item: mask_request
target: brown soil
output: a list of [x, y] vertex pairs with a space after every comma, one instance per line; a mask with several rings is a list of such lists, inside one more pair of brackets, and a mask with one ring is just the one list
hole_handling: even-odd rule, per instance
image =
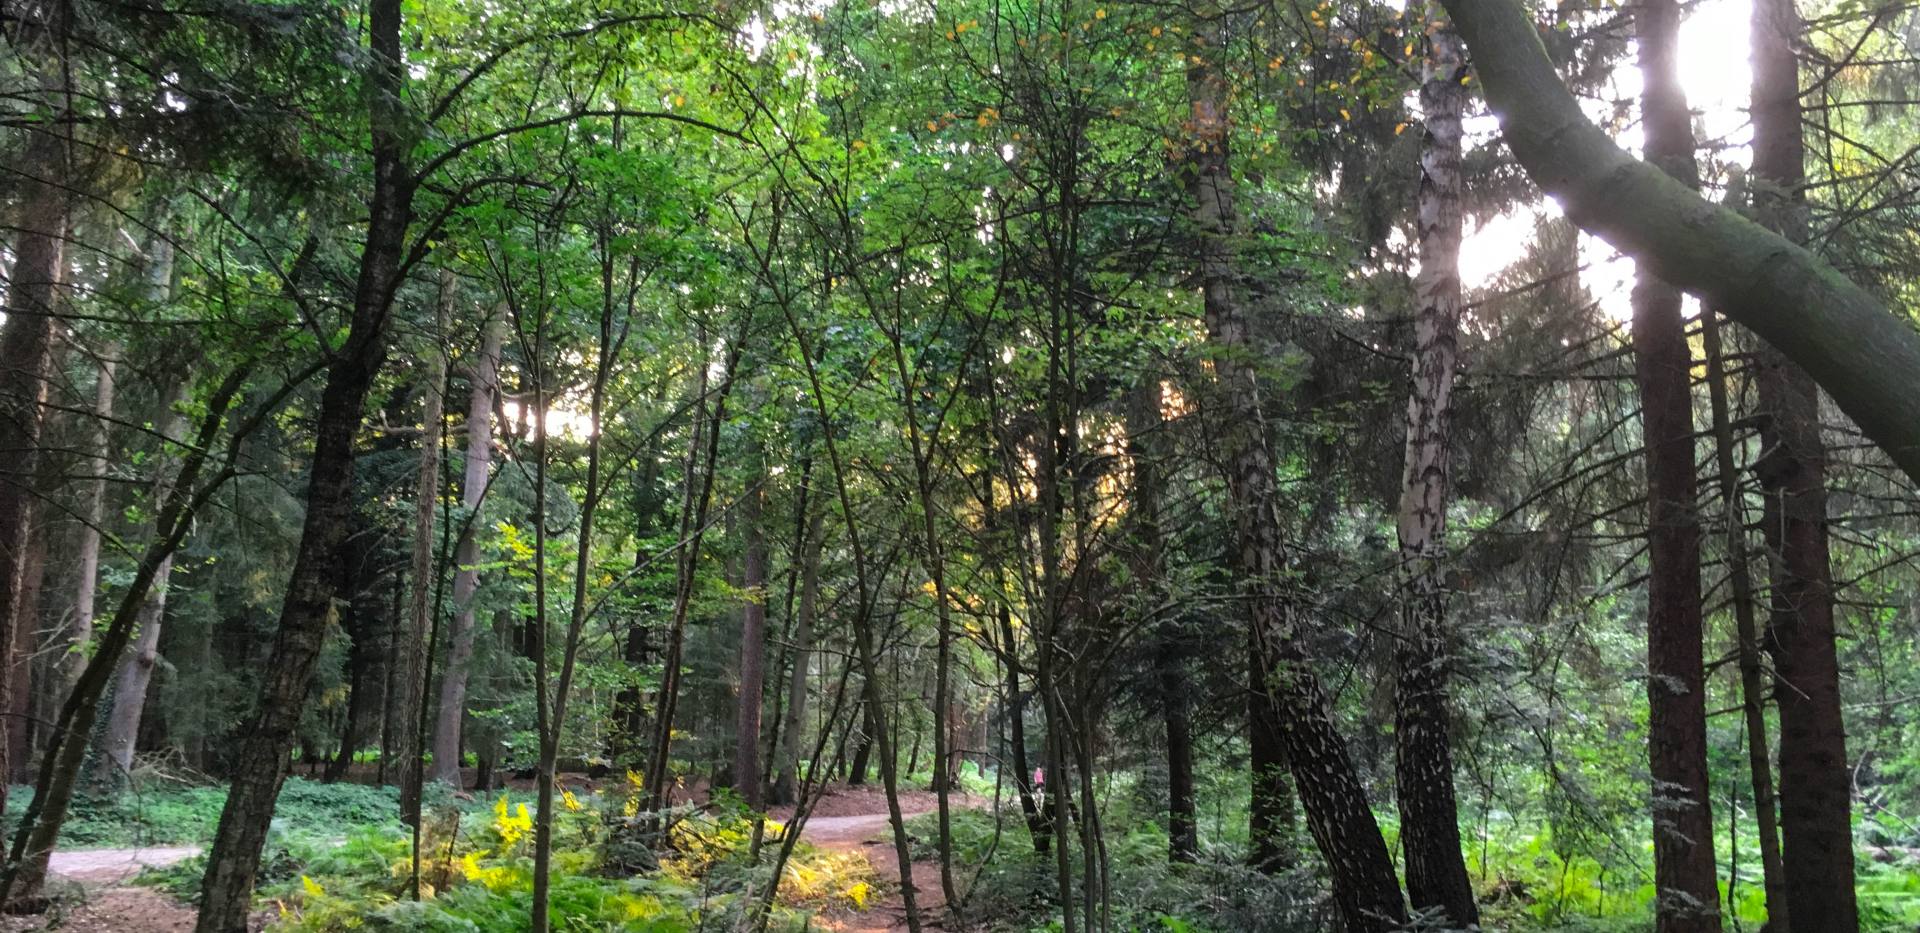
[[56, 852], [51, 861], [53, 876], [48, 889], [50, 902], [44, 913], [0, 916], [0, 933], [55, 930], [85, 933], [185, 933], [194, 927], [194, 911], [153, 890], [128, 886], [126, 882], [146, 867], [164, 867], [199, 853], [198, 847], [152, 847], [148, 848]]
[[[863, 853], [890, 894], [864, 911], [838, 909], [826, 912], [815, 918], [819, 928], [840, 933], [888, 933], [907, 929], [904, 899], [900, 893], [901, 873], [883, 789], [835, 786], [820, 799], [802, 831], [802, 840], [825, 850]], [[917, 861], [910, 865], [916, 904], [924, 929], [944, 929], [946, 903], [940, 886], [938, 862]], [[900, 802], [903, 816], [911, 817], [933, 812], [937, 807], [936, 795], [925, 791], [902, 792]], [[955, 795], [949, 803], [956, 808], [978, 804], [974, 801]], [[790, 807], [775, 816], [791, 816]]]

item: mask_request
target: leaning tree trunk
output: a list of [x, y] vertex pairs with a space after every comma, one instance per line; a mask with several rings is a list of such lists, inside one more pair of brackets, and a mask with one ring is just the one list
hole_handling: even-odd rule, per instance
[[1809, 374], [1910, 479], [1920, 482], [1920, 420], [1910, 416], [1920, 405], [1920, 337], [1904, 317], [1798, 245], [1727, 208], [1707, 202], [1684, 184], [1627, 154], [1588, 118], [1560, 78], [1520, 0], [1442, 0], [1469, 44], [1479, 76], [1511, 150], [1536, 183], [1562, 205], [1576, 225], [1605, 238], [1670, 283], [1692, 293], [1768, 341]]
[[[1851, 933], [1859, 927], [1850, 818], [1851, 786], [1839, 685], [1825, 495], [1825, 450], [1820, 431], [1818, 389], [1806, 371], [1771, 350], [1762, 354], [1757, 369], [1765, 454], [1756, 465], [1764, 496], [1764, 525], [1773, 578], [1768, 640], [1778, 681], [1782, 861], [1789, 914], [1800, 929]], [[1795, 47], [1802, 29], [1792, 0], [1756, 0], [1753, 12], [1753, 188], [1760, 221], [1797, 244], [1807, 241], [1799, 73]]]
[[1329, 713], [1327, 696], [1313, 673], [1304, 646], [1299, 595], [1290, 591], [1288, 557], [1283, 537], [1275, 457], [1261, 402], [1262, 379], [1247, 357], [1257, 351], [1239, 299], [1232, 244], [1237, 225], [1228, 163], [1225, 79], [1208, 60], [1219, 47], [1203, 29], [1195, 37], [1202, 53], [1191, 57], [1187, 73], [1193, 135], [1189, 193], [1206, 323], [1214, 357], [1221, 408], [1217, 415], [1228, 474], [1229, 504], [1234, 513], [1233, 562], [1246, 590], [1254, 651], [1261, 677], [1252, 689], [1272, 695], [1278, 708], [1282, 741], [1313, 835], [1331, 874], [1334, 897], [1350, 931], [1389, 930], [1406, 921], [1406, 910], [1390, 856], [1356, 772]]
[[1461, 80], [1467, 74], [1460, 42], [1437, 4], [1429, 4], [1428, 46], [1420, 95], [1424, 122], [1417, 209], [1420, 267], [1416, 282], [1416, 348], [1408, 403], [1403, 486], [1396, 524], [1402, 569], [1402, 635], [1399, 647], [1395, 737], [1396, 776], [1407, 887], [1412, 906], [1448, 928], [1476, 925], [1479, 916], [1461, 849], [1450, 740], [1449, 659], [1443, 567], [1447, 556], [1446, 521], [1450, 498], [1451, 395], [1458, 350], [1457, 337], [1462, 306], [1459, 259], [1462, 236], [1461, 196], [1462, 120], [1466, 96]]
[[[1695, 505], [1697, 486], [1690, 382], [1691, 356], [1684, 330], [1681, 292], [1643, 265], [1632, 293], [1632, 346], [1641, 401], [1648, 495], [1647, 676], [1657, 930], [1667, 933], [1704, 933], [1721, 929], [1707, 764], [1703, 612], [1700, 584], [1700, 527]], [[1677, 75], [1678, 7], [1676, 0], [1644, 0], [1635, 18], [1643, 83], [1642, 117], [1648, 160], [1690, 187], [1695, 183], [1694, 146], [1686, 103]]]
[[320, 652], [332, 610], [340, 547], [348, 528], [353, 504], [354, 440], [362, 422], [367, 394], [386, 358], [389, 312], [399, 282], [414, 183], [407, 170], [400, 134], [403, 85], [399, 0], [372, 0], [367, 18], [372, 54], [366, 97], [371, 114], [374, 185], [365, 244], [359, 266], [348, 335], [329, 368], [319, 407], [303, 529], [274, 642], [262, 674], [261, 690], [234, 757], [234, 778], [208, 858], [196, 933], [245, 933], [259, 859], [284, 774], [283, 765], [303, 712], [312, 667]]
[[[11, 655], [17, 627], [29, 624], [22, 614], [27, 552], [33, 540], [30, 527], [51, 359], [57, 292], [64, 278], [64, 254], [70, 210], [66, 165], [68, 155], [62, 138], [52, 133], [35, 131], [28, 145], [20, 180], [23, 190], [14, 227], [13, 251], [15, 259], [8, 285], [4, 325], [0, 325], [0, 643]], [[0, 710], [14, 710], [14, 679], [13, 658], [0, 658]], [[13, 775], [12, 742], [0, 742], [0, 775]], [[6, 789], [0, 786], [0, 811], [5, 809]]]
[[477, 636], [475, 602], [479, 579], [478, 512], [486, 496], [493, 439], [492, 414], [497, 391], [502, 339], [502, 318], [497, 314], [484, 325], [481, 351], [469, 372], [470, 390], [466, 424], [467, 435], [460, 503], [465, 514], [455, 552], [455, 569], [452, 584], [453, 613], [450, 623], [431, 752], [431, 778], [460, 787], [461, 735], [466, 693]]

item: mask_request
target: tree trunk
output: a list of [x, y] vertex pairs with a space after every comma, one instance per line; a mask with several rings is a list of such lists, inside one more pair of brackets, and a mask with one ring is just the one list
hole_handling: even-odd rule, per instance
[[[15, 259], [8, 284], [4, 326], [0, 324], [0, 646], [7, 646], [9, 657], [0, 660], [0, 710], [15, 710], [15, 689], [24, 691], [26, 684], [14, 684], [16, 631], [33, 623], [22, 615], [28, 549], [35, 539], [30, 531], [40, 443], [51, 364], [58, 291], [64, 280], [64, 253], [70, 213], [66, 142], [54, 133], [35, 130], [29, 142], [20, 183], [23, 189], [12, 242]], [[20, 725], [8, 727], [9, 741], [0, 742], [0, 776], [14, 773], [15, 734], [25, 734]], [[0, 787], [0, 811], [5, 810], [6, 790]]]
[[1328, 866], [1335, 898], [1350, 930], [1358, 932], [1392, 929], [1408, 916], [1393, 865], [1362, 785], [1328, 711], [1328, 701], [1304, 650], [1301, 611], [1288, 580], [1291, 570], [1281, 531], [1281, 502], [1272, 443], [1261, 402], [1262, 379], [1247, 357], [1257, 352], [1238, 300], [1232, 241], [1237, 226], [1228, 161], [1225, 81], [1208, 59], [1220, 47], [1207, 29], [1194, 37], [1204, 53], [1191, 57], [1187, 73], [1193, 135], [1188, 187], [1207, 330], [1213, 347], [1221, 409], [1217, 415], [1228, 473], [1229, 503], [1235, 518], [1233, 560], [1248, 595], [1255, 692], [1270, 694], [1278, 708], [1281, 741], [1307, 814], [1309, 828]]
[[482, 348], [469, 373], [470, 391], [466, 422], [467, 435], [461, 493], [462, 508], [465, 515], [455, 553], [455, 569], [452, 584], [453, 609], [438, 699], [430, 775], [432, 779], [460, 787], [461, 735], [466, 695], [477, 634], [474, 602], [479, 580], [478, 514], [487, 490], [493, 437], [492, 414], [498, 390], [498, 374], [503, 336], [502, 321], [497, 313], [483, 327]]
[[1720, 329], [1715, 312], [1703, 310], [1703, 345], [1723, 517], [1726, 560], [1729, 566], [1729, 588], [1735, 620], [1743, 718], [1769, 921], [1775, 933], [1789, 931], [1789, 907], [1785, 891], [1777, 813], [1765, 711], [1766, 693], [1755, 609], [1755, 596], [1750, 572], [1744, 499], [1734, 455], [1734, 440]]
[[[1143, 613], [1159, 612], [1168, 597], [1165, 575], [1165, 544], [1161, 513], [1164, 448], [1159, 377], [1150, 375], [1132, 388], [1127, 407], [1128, 452], [1132, 476], [1130, 505], [1132, 565]], [[1155, 669], [1167, 754], [1169, 859], [1176, 862], [1194, 862], [1198, 852], [1188, 677], [1179, 647], [1179, 616], [1159, 620], [1155, 628]]]
[[367, 19], [372, 55], [367, 78], [367, 104], [371, 113], [374, 187], [347, 337], [329, 366], [316, 421], [304, 525], [273, 646], [263, 672], [261, 690], [235, 756], [233, 782], [208, 856], [196, 933], [245, 933], [260, 854], [284, 774], [283, 765], [300, 720], [313, 664], [321, 650], [333, 605], [338, 555], [353, 509], [354, 440], [362, 421], [367, 394], [385, 360], [390, 310], [399, 281], [414, 182], [407, 171], [400, 133], [403, 86], [399, 0], [371, 0]]
[[[798, 551], [800, 563], [800, 590], [796, 619], [791, 637], [791, 666], [775, 782], [771, 799], [777, 804], [796, 803], [800, 786], [799, 765], [808, 705], [808, 681], [811, 665], [811, 646], [819, 593], [819, 565], [823, 543], [824, 510], [815, 510], [807, 517]], [[808, 498], [804, 489], [801, 497], [803, 501]]]
[[[158, 562], [151, 591], [136, 615], [137, 634], [132, 653], [121, 663], [111, 688], [113, 699], [107, 722], [98, 782], [104, 786], [118, 786], [131, 766], [149, 687], [159, 659], [158, 649], [163, 627], [173, 559], [171, 553]], [[183, 382], [163, 401], [164, 411], [160, 418], [161, 434], [170, 443], [183, 439], [188, 425], [178, 409], [187, 396]], [[164, 501], [173, 485], [172, 472], [158, 466], [153, 482], [152, 502]], [[163, 451], [153, 462], [161, 465], [170, 453]]]
[[103, 348], [98, 366], [93, 419], [89, 424], [86, 450], [88, 478], [81, 483], [78, 511], [80, 524], [75, 566], [76, 576], [71, 624], [62, 641], [64, 648], [58, 664], [59, 675], [55, 690], [57, 696], [64, 697], [78, 677], [93, 630], [101, 539], [100, 530], [105, 517], [106, 476], [111, 463], [108, 426], [114, 412], [116, 348], [110, 345]]
[[1457, 358], [1457, 334], [1462, 307], [1459, 259], [1462, 236], [1461, 196], [1462, 118], [1467, 94], [1460, 80], [1467, 74], [1460, 42], [1437, 4], [1430, 4], [1421, 103], [1424, 122], [1417, 213], [1420, 266], [1416, 281], [1416, 345], [1408, 404], [1403, 482], [1397, 525], [1402, 584], [1395, 735], [1396, 775], [1407, 888], [1413, 908], [1445, 928], [1477, 925], [1478, 911], [1461, 852], [1450, 737], [1449, 660], [1443, 568], [1447, 560], [1446, 526], [1450, 497], [1451, 395]]
[[[1825, 487], [1826, 452], [1820, 431], [1818, 388], [1805, 370], [1772, 350], [1763, 353], [1757, 366], [1764, 454], [1756, 465], [1764, 497], [1764, 523], [1773, 581], [1767, 639], [1778, 680], [1782, 861], [1789, 914], [1802, 929], [1851, 933], [1859, 928], [1850, 815], [1851, 790], [1836, 650]], [[1760, 222], [1797, 244], [1807, 240], [1802, 114], [1796, 45], [1803, 30], [1791, 0], [1756, 0], [1753, 11], [1753, 187]], [[1872, 334], [1845, 335], [1865, 348]]]
[[1559, 76], [1520, 0], [1442, 0], [1470, 45], [1481, 81], [1509, 146], [1536, 183], [1562, 205], [1576, 225], [1603, 237], [1671, 284], [1696, 295], [1777, 347], [1828, 391], [1839, 406], [1913, 481], [1920, 482], [1920, 420], [1910, 416], [1920, 408], [1920, 337], [1907, 320], [1803, 248], [1726, 208], [1711, 204], [1677, 180], [1630, 157], [1586, 116]]
[[[408, 578], [410, 582], [407, 638], [400, 658], [404, 677], [398, 685], [398, 706], [403, 762], [399, 805], [401, 820], [417, 830], [420, 824], [425, 761], [423, 708], [428, 690], [429, 638], [433, 594], [439, 577], [434, 563], [435, 521], [441, 490], [440, 451], [444, 427], [446, 380], [445, 356], [437, 347], [427, 347], [420, 385], [425, 393], [415, 490], [415, 508]], [[441, 271], [436, 314], [436, 336], [445, 334], [457, 294], [457, 280], [451, 268]], [[453, 759], [457, 786], [459, 757], [456, 751]]]
[[[1706, 743], [1706, 683], [1702, 656], [1703, 614], [1700, 580], [1700, 526], [1694, 503], [1697, 490], [1690, 382], [1691, 356], [1684, 331], [1681, 293], [1642, 263], [1632, 295], [1632, 345], [1641, 402], [1648, 496], [1647, 677], [1657, 930], [1663, 933], [1702, 933], [1721, 929]], [[1642, 112], [1648, 160], [1690, 188], [1695, 184], [1694, 146], [1686, 103], [1677, 78], [1678, 6], [1676, 0], [1644, 0], [1635, 18], [1643, 85]]]
[[745, 542], [743, 581], [746, 599], [742, 608], [735, 746], [733, 768], [735, 786], [750, 809], [758, 811], [765, 807], [765, 795], [761, 777], [760, 755], [761, 725], [765, 687], [766, 612], [768, 561], [765, 529], [764, 456], [756, 450], [748, 480], [756, 485], [746, 492], [741, 512]]

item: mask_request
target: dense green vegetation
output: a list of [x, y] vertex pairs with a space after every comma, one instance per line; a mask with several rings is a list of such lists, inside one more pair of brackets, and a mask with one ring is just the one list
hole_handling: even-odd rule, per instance
[[62, 882], [56, 851], [195, 845], [205, 851], [142, 876], [207, 933], [238, 933], [264, 912], [276, 930], [950, 929], [1835, 931], [1908, 930], [1920, 923], [1920, 332], [1920, 162], [1915, 161], [1920, 11], [1839, 0], [1146, 3], [1139, 0], [820, 0], [808, 4], [437, 0], [18, 0], [0, 10], [0, 266], [6, 267], [0, 339], [0, 800], [0, 906], [24, 916], [119, 903]]

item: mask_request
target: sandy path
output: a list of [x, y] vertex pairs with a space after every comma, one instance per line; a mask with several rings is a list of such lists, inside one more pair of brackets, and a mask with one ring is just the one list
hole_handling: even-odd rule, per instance
[[[862, 853], [873, 866], [876, 877], [889, 886], [898, 886], [900, 873], [889, 815], [885, 812], [845, 816], [812, 817], [800, 832], [802, 840], [823, 850]], [[885, 900], [875, 904], [865, 911], [835, 910], [818, 917], [819, 927], [839, 933], [888, 933], [907, 929], [904, 901], [896, 891]], [[945, 905], [940, 886], [937, 863], [923, 861], [912, 864], [917, 906], [925, 928], [941, 929]], [[906, 810], [903, 819], [924, 815], [928, 810]]]
[[0, 917], [0, 930], [9, 933], [49, 930], [73, 931], [77, 933], [187, 933], [194, 927], [194, 913], [166, 896], [149, 889], [127, 886], [126, 882], [146, 868], [170, 866], [200, 853], [199, 847], [144, 847], [136, 848], [69, 851], [55, 852], [49, 864], [55, 879], [82, 885], [86, 895], [74, 903], [58, 902], [44, 914]]

